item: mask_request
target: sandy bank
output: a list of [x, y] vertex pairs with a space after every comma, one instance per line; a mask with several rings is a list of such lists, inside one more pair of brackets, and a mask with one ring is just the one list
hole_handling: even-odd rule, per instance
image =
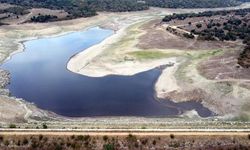
[[166, 68], [167, 69], [164, 69], [161, 75], [158, 79], [155, 85], [156, 96], [159, 98], [165, 98], [167, 93], [174, 91], [176, 91], [180, 90], [180, 88], [177, 84], [176, 78], [174, 76], [175, 73], [178, 68], [179, 64], [180, 63], [176, 63], [174, 66]]

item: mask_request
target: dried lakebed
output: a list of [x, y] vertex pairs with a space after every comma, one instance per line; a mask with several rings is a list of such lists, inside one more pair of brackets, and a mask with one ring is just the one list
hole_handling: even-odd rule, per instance
[[113, 116], [144, 116], [171, 117], [179, 115], [189, 110], [195, 109], [201, 117], [206, 117], [213, 115], [213, 113], [199, 103], [195, 102], [189, 102], [175, 103], [168, 100], [164, 100], [155, 98], [154, 85], [162, 71], [160, 68], [157, 68], [137, 74], [133, 76], [123, 76], [113, 75], [97, 78], [80, 75], [69, 71], [66, 67], [69, 58], [83, 50], [101, 42], [101, 41], [115, 33], [111, 30], [103, 29], [95, 27], [84, 31], [71, 33], [61, 36], [38, 39], [24, 42], [25, 51], [14, 55], [3, 63], [1, 68], [8, 70], [11, 76], [10, 83], [7, 87], [10, 91], [12, 96], [24, 99], [35, 104], [42, 109], [52, 111], [60, 115], [71, 117]]

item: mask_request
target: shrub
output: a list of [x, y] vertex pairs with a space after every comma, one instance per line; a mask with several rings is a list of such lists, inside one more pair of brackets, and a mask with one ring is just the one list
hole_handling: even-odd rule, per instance
[[144, 139], [140, 142], [144, 145], [146, 145], [148, 141], [148, 139]]
[[78, 135], [76, 139], [80, 141], [82, 141], [84, 138], [84, 136], [82, 135]]
[[201, 28], [202, 26], [202, 24], [198, 23], [200, 24], [196, 24], [197, 29], [198, 28]]
[[22, 145], [27, 145], [29, 142], [27, 138], [24, 138], [22, 143], [24, 144]]
[[195, 37], [193, 34], [185, 33], [183, 35], [185, 38], [194, 39]]
[[63, 148], [60, 144], [56, 144], [55, 149], [56, 150], [63, 150]]
[[156, 145], [156, 140], [153, 140], [152, 144], [155, 145]]
[[172, 134], [170, 134], [170, 138], [173, 139], [176, 137]]
[[90, 137], [89, 135], [85, 135], [84, 137], [83, 135], [83, 140], [86, 141], [87, 141], [91, 138]]
[[39, 135], [39, 140], [41, 141], [43, 139], [43, 135]]
[[104, 135], [106, 136], [103, 136], [103, 139], [105, 142], [108, 141], [108, 136]]
[[1, 134], [0, 137], [0, 142], [2, 142], [4, 138]]
[[16, 128], [16, 125], [15, 124], [11, 124], [10, 123], [9, 128]]
[[7, 140], [5, 140], [4, 143], [5, 146], [9, 146], [10, 142]]
[[105, 144], [104, 146], [103, 144], [103, 149], [106, 150], [115, 150], [114, 144]]
[[47, 129], [48, 127], [44, 122], [42, 125], [43, 129]]
[[138, 141], [137, 140], [136, 136], [135, 136], [131, 134], [129, 134], [126, 138], [129, 143], [134, 142]]

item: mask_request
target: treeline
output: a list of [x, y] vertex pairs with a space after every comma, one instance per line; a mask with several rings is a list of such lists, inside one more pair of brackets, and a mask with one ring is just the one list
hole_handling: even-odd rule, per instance
[[186, 18], [201, 17], [211, 17], [217, 15], [225, 16], [231, 13], [235, 13], [235, 15], [240, 15], [242, 17], [246, 16], [250, 11], [250, 8], [248, 8], [246, 9], [231, 10], [215, 11], [208, 11], [196, 13], [189, 13], [179, 14], [175, 14], [175, 13], [172, 15], [165, 16], [162, 20], [164, 22], [168, 22], [172, 20], [178, 19], [179, 20], [185, 20]]
[[96, 11], [92, 9], [91, 8], [87, 3], [80, 0], [0, 0], [0, 2], [5, 3], [7, 3], [20, 6], [27, 8], [41, 8], [56, 9], [60, 9], [64, 10], [69, 13], [69, 18], [86, 17], [92, 16], [96, 15]]
[[149, 8], [147, 4], [145, 2], [136, 0], [0, 0], [1, 3], [7, 3], [25, 7], [32, 8], [39, 8], [58, 9], [62, 9], [69, 13], [68, 17], [72, 18], [93, 16], [97, 14], [96, 12], [99, 11], [123, 12], [128, 11], [136, 11], [145, 10]]
[[130, 0], [85, 0], [86, 3], [93, 9], [97, 11], [107, 11], [116, 12], [133, 11], [137, 11], [149, 9], [149, 6], [144, 2], [146, 1]]
[[168, 8], [209, 8], [222, 7], [226, 7], [235, 6], [240, 4], [242, 3], [238, 0], [146, 0], [149, 6], [159, 7]]
[[110, 11], [115, 12], [134, 11], [138, 11], [147, 9], [151, 6], [157, 7], [174, 8], [203, 8], [222, 7], [235, 6], [241, 4], [240, 0], [0, 0], [0, 2], [5, 3], [13, 4], [32, 8], [37, 7], [41, 8], [58, 9], [62, 9], [64, 10], [73, 16], [77, 17], [81, 16], [86, 17], [91, 16], [96, 14], [96, 11]]

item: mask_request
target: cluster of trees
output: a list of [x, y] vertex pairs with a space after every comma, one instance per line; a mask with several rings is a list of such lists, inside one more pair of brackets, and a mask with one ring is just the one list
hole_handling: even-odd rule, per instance
[[169, 22], [169, 21], [177, 19], [178, 20], [185, 20], [186, 18], [201, 17], [211, 17], [217, 15], [225, 16], [231, 13], [234, 13], [236, 15], [240, 15], [242, 17], [246, 16], [250, 11], [250, 9], [248, 8], [246, 9], [231, 10], [215, 11], [208, 11], [197, 13], [189, 13], [179, 14], [175, 14], [175, 13], [172, 15], [165, 16], [162, 20], [164, 22]]
[[[91, 16], [96, 15], [96, 11], [110, 11], [114, 12], [133, 11], [138, 11], [147, 9], [151, 6], [159, 7], [178, 8], [193, 8], [216, 7], [223, 7], [239, 5], [241, 3], [240, 0], [6, 0], [0, 0], [0, 3], [7, 3], [30, 8], [38, 7], [41, 8], [58, 9], [62, 9], [69, 13], [71, 18], [78, 17], [87, 17]], [[242, 2], [247, 0], [241, 0]]]
[[32, 22], [38, 22], [42, 23], [56, 20], [57, 18], [57, 16], [47, 15], [40, 15], [36, 16], [33, 16], [31, 19]]
[[86, 3], [93, 9], [97, 11], [108, 11], [117, 12], [132, 11], [136, 11], [145, 10], [149, 8], [149, 6], [144, 2], [146, 1], [130, 0], [85, 0]]
[[69, 18], [83, 17], [87, 17], [96, 15], [96, 11], [91, 9], [90, 6], [87, 5], [87, 3], [80, 0], [0, 0], [1, 3], [7, 3], [17, 5], [21, 7], [30, 8], [41, 8], [58, 9], [62, 9], [69, 13]]
[[[205, 40], [215, 40], [216, 38], [222, 41], [226, 40], [227, 41], [234, 41], [238, 39], [244, 40], [242, 41], [245, 42], [249, 41], [250, 37], [250, 26], [247, 18], [243, 18], [247, 15], [246, 14], [250, 13], [250, 9], [241, 9], [239, 10], [218, 11], [211, 12], [213, 11], [208, 11], [195, 14], [196, 13], [176, 14], [170, 15], [163, 18], [163, 22], [168, 22], [175, 19], [179, 20], [183, 20], [187, 18], [198, 17], [211, 17], [216, 15], [225, 16], [229, 14], [234, 14], [234, 17], [230, 17], [227, 21], [223, 23], [215, 22], [212, 18], [209, 23], [207, 23], [205, 28], [201, 30], [192, 30], [191, 32], [194, 34], [199, 35], [199, 38]], [[202, 23], [197, 23], [196, 26], [198, 29], [205, 25], [200, 24]], [[239, 16], [241, 17], [236, 17]]]
[[147, 3], [151, 6], [157, 7], [172, 8], [209, 8], [220, 7], [224, 7], [235, 6], [241, 4], [241, 1], [237, 0], [146, 0]]
[[0, 0], [1, 3], [7, 3], [16, 5], [29, 8], [41, 8], [58, 9], [62, 9], [69, 13], [69, 18], [86, 17], [88, 17], [93, 16], [97, 14], [96, 11], [107, 11], [116, 12], [133, 11], [137, 11], [144, 10], [149, 8], [147, 4], [145, 2], [136, 0], [83, 0], [32, 0]]
[[[216, 15], [222, 16], [226, 16], [233, 13], [233, 17], [228, 17], [229, 19], [225, 22], [216, 22], [212, 19], [207, 23], [206, 24], [198, 23], [195, 25], [196, 29], [191, 30], [191, 34], [183, 34], [184, 37], [189, 38], [193, 38], [193, 34], [194, 34], [198, 35], [198, 39], [203, 40], [211, 40], [230, 41], [234, 41], [238, 39], [242, 40], [244, 44], [246, 44], [247, 45], [243, 51], [240, 55], [238, 59], [238, 65], [239, 63], [242, 67], [249, 68], [250, 66], [250, 28], [249, 19], [246, 14], [250, 14], [250, 9], [242, 9], [238, 10], [218, 11], [211, 12], [213, 11], [208, 11], [195, 14], [196, 13], [176, 14], [170, 15], [163, 18], [162, 22], [168, 22], [174, 20], [185, 20], [186, 18], [199, 17], [211, 17]], [[190, 21], [189, 25], [193, 24]]]
[[238, 39], [244, 40], [243, 41], [243, 43], [246, 43], [250, 38], [250, 25], [246, 22], [237, 18], [232, 18], [222, 24], [218, 23], [212, 23], [212, 21], [206, 25], [206, 29], [200, 31], [192, 30], [191, 32], [198, 35], [202, 37], [207, 37], [204, 39], [209, 40], [215, 40], [215, 38], [216, 38], [222, 41], [226, 40], [227, 41], [234, 41]]

